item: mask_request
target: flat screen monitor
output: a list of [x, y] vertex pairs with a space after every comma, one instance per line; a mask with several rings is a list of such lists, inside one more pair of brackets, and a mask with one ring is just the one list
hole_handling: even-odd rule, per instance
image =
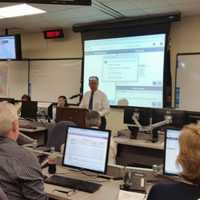
[[181, 128], [185, 125], [186, 121], [186, 118], [185, 111], [180, 110], [168, 109], [152, 109], [152, 117], [153, 123], [155, 123], [160, 122], [165, 120], [165, 116], [170, 115], [172, 117], [172, 121], [169, 125], [174, 127]]
[[8, 35], [4, 36], [0, 36], [0, 60], [15, 59], [21, 59], [21, 43], [20, 36], [18, 35]]
[[145, 108], [133, 107], [131, 108], [126, 108], [124, 111], [124, 123], [127, 124], [134, 124], [134, 122], [132, 118], [132, 117], [134, 113], [138, 113], [139, 114], [138, 118], [138, 122], [139, 121], [141, 125], [146, 126], [150, 124], [150, 119], [152, 116], [152, 109], [150, 108]]
[[30, 102], [22, 102], [21, 113], [21, 117], [27, 119], [37, 119], [37, 106], [38, 102], [36, 101], [32, 101]]
[[165, 175], [178, 175], [181, 171], [181, 167], [177, 165], [176, 160], [179, 153], [179, 138], [181, 131], [181, 129], [176, 129], [168, 128], [167, 130], [166, 128], [165, 141], [165, 151], [164, 166], [164, 170], [163, 170]]
[[68, 127], [67, 130], [67, 138], [66, 138], [64, 154], [63, 159], [63, 165], [69, 167], [78, 169], [91, 171], [105, 174], [107, 169], [108, 157], [110, 141], [111, 132], [107, 130], [91, 129], [75, 127]]
[[185, 110], [186, 114], [186, 124], [195, 123], [200, 123], [200, 112], [186, 111]]
[[161, 33], [159, 34], [119, 37], [94, 39], [88, 39], [84, 41], [84, 69], [83, 92], [89, 91], [88, 80], [90, 76], [97, 76], [99, 79], [99, 88], [106, 93], [111, 106], [129, 106], [140, 107], [163, 108], [164, 104], [163, 100], [164, 80], [164, 65], [166, 45], [166, 33]]

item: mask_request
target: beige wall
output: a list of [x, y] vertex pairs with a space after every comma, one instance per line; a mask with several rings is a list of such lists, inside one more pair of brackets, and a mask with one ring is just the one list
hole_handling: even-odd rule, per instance
[[[74, 33], [70, 30], [65, 30], [66, 37], [64, 41], [57, 40], [44, 40], [43, 35], [38, 33], [28, 34], [23, 34], [22, 40], [23, 44], [23, 56], [27, 58], [53, 58], [76, 57], [82, 57], [81, 40], [80, 34]], [[183, 18], [181, 22], [173, 23], [170, 36], [171, 40], [171, 65], [172, 69], [173, 85], [175, 85], [175, 72], [176, 54], [184, 52], [200, 52], [200, 16], [198, 17], [193, 17]], [[119, 109], [112, 109], [112, 110], [108, 118], [108, 128], [112, 129], [114, 133], [118, 130], [127, 127], [123, 123], [123, 110]]]
[[31, 33], [26, 33], [22, 34], [22, 41], [23, 57], [26, 58], [75, 58], [79, 57], [78, 58], [82, 57], [81, 38], [79, 33], [75, 33], [70, 30], [65, 30], [65, 37], [64, 39], [50, 40], [45, 40], [43, 34], [41, 33], [35, 33], [29, 34]]

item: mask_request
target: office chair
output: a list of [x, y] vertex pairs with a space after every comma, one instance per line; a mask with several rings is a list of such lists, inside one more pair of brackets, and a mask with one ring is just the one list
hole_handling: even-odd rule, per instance
[[53, 127], [54, 128], [49, 129], [48, 134], [47, 147], [52, 148], [50, 147], [55, 147], [55, 151], [56, 151], [60, 152], [62, 144], [66, 143], [65, 142], [66, 136], [66, 131], [68, 126], [76, 126], [76, 124], [72, 122], [68, 121], [62, 121], [58, 123]]
[[3, 191], [1, 187], [0, 188], [0, 200], [8, 200], [8, 198], [4, 191]]

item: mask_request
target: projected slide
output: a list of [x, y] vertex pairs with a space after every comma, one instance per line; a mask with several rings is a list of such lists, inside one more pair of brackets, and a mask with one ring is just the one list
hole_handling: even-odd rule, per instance
[[7, 37], [0, 37], [0, 59], [16, 59], [15, 41], [15, 37], [13, 36], [9, 36]]
[[163, 78], [164, 64], [165, 42], [166, 34], [156, 34], [154, 35], [136, 36], [106, 39], [88, 40], [84, 41], [84, 83], [83, 88], [85, 93], [88, 89], [88, 78], [93, 75], [98, 76], [100, 81], [100, 89], [106, 93], [111, 105], [135, 106], [142, 107], [155, 107], [159, 108], [163, 107]]

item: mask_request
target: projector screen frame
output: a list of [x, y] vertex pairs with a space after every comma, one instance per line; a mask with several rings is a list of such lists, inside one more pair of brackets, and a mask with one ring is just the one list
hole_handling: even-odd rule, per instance
[[[53, 0], [9, 0], [9, 2], [14, 3], [27, 3], [31, 4], [29, 3], [38, 4], [45, 4], [60, 5], [78, 5], [87, 6], [91, 6], [92, 2], [91, 0], [55, 0], [57, 1]], [[4, 0], [2, 1], [0, 2], [8, 2], [8, 1]]]
[[[84, 91], [84, 76], [85, 50], [85, 46], [84, 44], [85, 40], [93, 40], [115, 38], [125, 37], [136, 36], [142, 36], [158, 34], [164, 34], [166, 35], [165, 40], [164, 63], [163, 70], [163, 105], [159, 108], [163, 108], [167, 107], [166, 104], [166, 97], [165, 99], [166, 94], [166, 90], [167, 82], [166, 84], [167, 79], [165, 75], [167, 71], [167, 53], [169, 42], [170, 23], [165, 23], [167, 24], [160, 24], [160, 29], [155, 27], [159, 26], [158, 24], [152, 24], [136, 27], [129, 27], [126, 29], [120, 30], [116, 29], [112, 29], [97, 31], [82, 32], [81, 36], [83, 56], [82, 66], [81, 79], [81, 92], [83, 95]], [[136, 107], [134, 105], [127, 106], [121, 105], [110, 105], [111, 108], [116, 108], [120, 109]], [[146, 108], [156, 108], [154, 107], [145, 107]], [[149, 28], [146, 27], [150, 26], [149, 27]]]

